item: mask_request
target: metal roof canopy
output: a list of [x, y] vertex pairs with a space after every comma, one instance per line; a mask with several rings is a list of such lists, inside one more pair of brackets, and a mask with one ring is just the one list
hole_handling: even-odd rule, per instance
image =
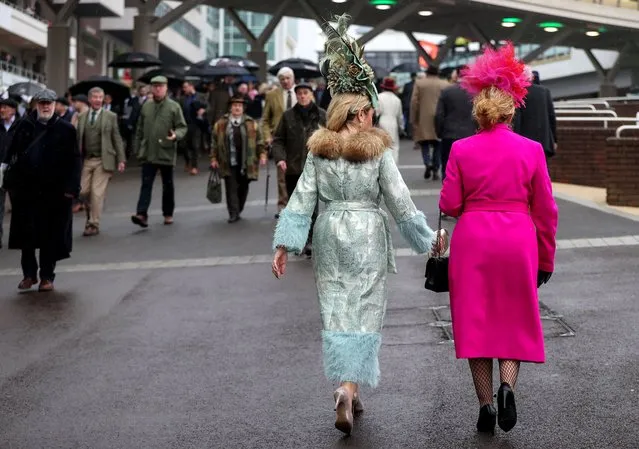
[[[290, 3], [286, 9], [286, 16], [310, 19], [322, 22], [333, 18], [335, 14], [350, 13], [353, 17], [353, 24], [364, 26], [383, 28], [382, 23], [394, 23], [386, 28], [400, 31], [448, 35], [457, 27], [456, 35], [481, 41], [490, 40], [512, 40], [516, 43], [544, 44], [552, 40], [558, 45], [580, 48], [619, 50], [630, 41], [639, 41], [639, 11], [565, 0], [548, 5], [535, 4], [505, 0], [397, 0], [397, 4], [387, 10], [378, 10], [367, 0], [349, 0], [343, 3], [335, 3], [329, 0], [300, 0]], [[202, 4], [220, 8], [229, 8], [271, 14], [281, 5], [282, 0], [203, 0]], [[557, 33], [549, 33], [537, 26], [544, 22], [560, 22], [563, 26]], [[523, 20], [512, 28], [501, 27], [502, 18], [517, 17]], [[596, 30], [604, 26], [606, 30], [596, 37], [585, 36], [586, 30]], [[417, 13], [422, 10], [433, 11], [432, 16], [424, 17]], [[389, 19], [394, 15], [401, 18], [398, 22]], [[555, 6], [562, 3], [566, 4], [562, 8]], [[502, 4], [493, 5], [486, 2]]]

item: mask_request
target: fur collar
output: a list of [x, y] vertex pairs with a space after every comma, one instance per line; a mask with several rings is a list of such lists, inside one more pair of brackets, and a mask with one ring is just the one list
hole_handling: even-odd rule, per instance
[[378, 158], [392, 145], [392, 140], [389, 134], [379, 128], [374, 128], [345, 137], [333, 131], [320, 127], [310, 138], [308, 142], [308, 147], [314, 156], [331, 160], [335, 160], [341, 157], [350, 162], [364, 162]]

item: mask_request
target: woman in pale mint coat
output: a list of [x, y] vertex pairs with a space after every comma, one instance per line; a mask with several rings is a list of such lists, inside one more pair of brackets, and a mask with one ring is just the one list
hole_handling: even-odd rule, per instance
[[[348, 48], [330, 45], [337, 32], [329, 30], [327, 48], [328, 62], [322, 65], [333, 98], [327, 113], [327, 126], [316, 131], [308, 141], [309, 154], [301, 177], [287, 207], [282, 212], [275, 231], [273, 246], [276, 251], [272, 269], [278, 279], [285, 273], [288, 252], [301, 252], [307, 240], [313, 212], [318, 199], [326, 204], [326, 208], [318, 217], [313, 230], [314, 254], [314, 268], [323, 326], [322, 334], [325, 372], [328, 378], [341, 384], [334, 394], [337, 416], [335, 427], [348, 434], [352, 431], [354, 413], [363, 411], [358, 388], [360, 384], [376, 387], [379, 377], [378, 353], [381, 343], [381, 333], [387, 298], [386, 290], [387, 274], [396, 270], [388, 217], [380, 206], [382, 196], [401, 233], [418, 253], [425, 253], [434, 246], [435, 233], [427, 224], [424, 215], [416, 209], [391, 153], [391, 140], [387, 133], [371, 126], [377, 99], [372, 72], [366, 63], [348, 56], [359, 53], [359, 49], [348, 39]], [[352, 73], [356, 63], [362, 66], [361, 76]], [[351, 85], [343, 81], [350, 74]], [[347, 66], [340, 65], [345, 58]]]

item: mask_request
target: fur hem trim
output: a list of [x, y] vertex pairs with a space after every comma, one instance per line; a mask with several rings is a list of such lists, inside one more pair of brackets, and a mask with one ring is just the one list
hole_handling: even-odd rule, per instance
[[308, 147], [314, 156], [330, 160], [335, 160], [341, 157], [350, 162], [364, 162], [381, 157], [385, 150], [391, 147], [392, 140], [389, 134], [381, 129], [375, 128], [357, 133], [347, 137], [341, 135], [325, 128], [319, 128], [310, 138], [308, 142]]
[[378, 358], [378, 354], [381, 344], [381, 334], [376, 332], [339, 332], [326, 330], [322, 332], [325, 374], [328, 379], [340, 382], [351, 382], [376, 387], [379, 381], [380, 373]]

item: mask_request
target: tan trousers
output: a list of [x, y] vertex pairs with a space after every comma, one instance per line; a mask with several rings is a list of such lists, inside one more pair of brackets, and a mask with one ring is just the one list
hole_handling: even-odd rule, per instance
[[279, 167], [277, 167], [278, 194], [278, 211], [283, 210], [286, 206], [288, 202], [288, 195], [286, 185], [286, 179], [285, 172]]
[[99, 229], [100, 220], [108, 184], [113, 174], [112, 172], [105, 171], [103, 167], [101, 158], [91, 158], [84, 161], [81, 178], [81, 191], [80, 196], [87, 206], [86, 208], [87, 214], [87, 225], [92, 225]]

